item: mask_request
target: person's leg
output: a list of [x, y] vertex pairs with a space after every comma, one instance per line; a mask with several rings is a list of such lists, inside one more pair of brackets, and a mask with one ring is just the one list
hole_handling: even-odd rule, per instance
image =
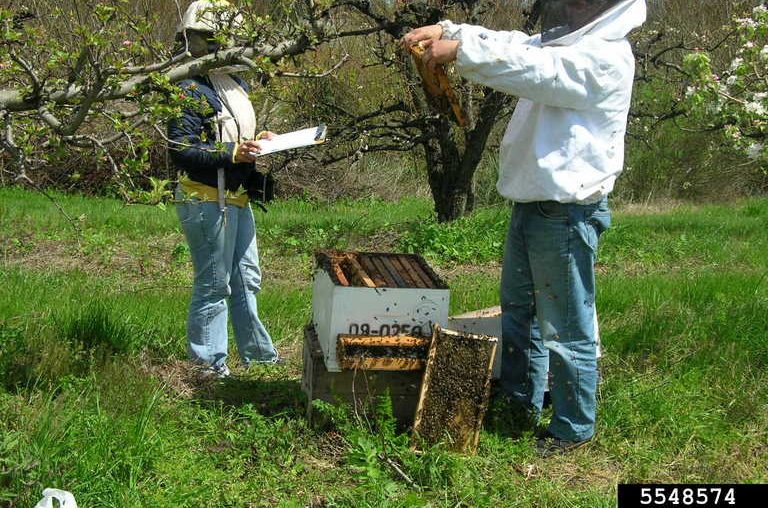
[[596, 410], [596, 354], [594, 298], [595, 294], [594, 265], [598, 236], [608, 225], [603, 215], [610, 213], [600, 205], [565, 205], [552, 202], [538, 203], [537, 213], [529, 222], [525, 233], [529, 249], [532, 277], [534, 281], [537, 315], [544, 344], [549, 351], [551, 380], [550, 391], [552, 399], [553, 417], [548, 430], [553, 436], [568, 441], [580, 441], [591, 438], [594, 433]]
[[520, 403], [537, 419], [543, 404], [548, 366], [548, 354], [541, 339], [535, 317], [535, 305], [534, 288], [530, 268], [528, 250], [524, 234], [525, 225], [529, 218], [531, 205], [516, 203], [506, 239], [500, 295], [502, 314], [502, 351], [500, 387], [503, 394]]
[[230, 207], [237, 210], [238, 218], [238, 226], [232, 270], [230, 309], [236, 339], [241, 360], [247, 365], [253, 362], [273, 362], [277, 360], [278, 354], [267, 331], [258, 314], [257, 295], [260, 290], [261, 276], [254, 219], [250, 205], [243, 208]]
[[227, 308], [226, 299], [229, 294], [229, 270], [231, 266], [231, 251], [227, 253], [227, 243], [224, 220], [217, 204], [210, 202], [201, 202], [193, 198], [188, 198], [178, 191], [177, 211], [190, 251], [194, 271], [193, 292], [189, 308], [187, 327], [189, 359], [216, 368], [224, 368], [227, 356]]

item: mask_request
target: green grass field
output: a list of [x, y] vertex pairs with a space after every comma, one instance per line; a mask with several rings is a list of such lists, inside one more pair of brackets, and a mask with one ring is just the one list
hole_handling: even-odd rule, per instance
[[515, 439], [484, 430], [477, 456], [459, 456], [438, 446], [418, 455], [410, 450], [407, 436], [396, 433], [384, 402], [373, 419], [359, 421], [341, 409], [324, 408], [335, 425], [321, 429], [309, 428], [303, 417], [305, 401], [300, 391], [302, 326], [309, 321], [314, 249], [328, 247], [422, 252], [451, 285], [452, 313], [496, 305], [500, 258], [509, 209], [502, 206], [486, 208], [449, 226], [432, 222], [429, 201], [412, 199], [395, 203], [372, 200], [320, 204], [297, 201], [279, 202], [257, 216], [265, 281], [259, 310], [288, 362], [285, 366], [252, 369], [220, 384], [191, 385], [185, 357], [185, 321], [191, 278], [189, 255], [172, 208], [127, 207], [117, 201], [56, 195], [69, 220], [45, 196], [16, 189], [0, 189], [0, 507], [33, 507], [45, 486], [71, 490], [82, 507], [258, 506], [615, 507], [616, 485], [622, 482], [768, 482], [768, 199], [756, 199], [725, 205], [618, 209], [600, 249], [598, 305], [605, 351], [597, 439], [570, 455], [541, 459], [534, 453], [532, 436]]

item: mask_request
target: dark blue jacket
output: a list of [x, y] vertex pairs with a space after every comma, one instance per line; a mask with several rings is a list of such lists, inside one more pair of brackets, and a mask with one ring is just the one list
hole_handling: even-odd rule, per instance
[[[217, 114], [222, 111], [222, 103], [210, 82], [205, 76], [197, 76], [178, 83], [180, 87], [191, 97], [196, 99], [204, 98], [210, 106], [203, 111], [195, 109], [184, 109], [181, 117], [170, 120], [167, 127], [170, 157], [176, 168], [187, 174], [190, 179], [213, 187], [217, 187], [217, 169], [221, 167], [225, 168], [226, 189], [234, 191], [241, 187], [248, 189], [250, 179], [255, 172], [253, 163], [233, 163], [234, 143], [221, 143], [217, 150]], [[247, 92], [248, 86], [239, 76], [232, 76]]]

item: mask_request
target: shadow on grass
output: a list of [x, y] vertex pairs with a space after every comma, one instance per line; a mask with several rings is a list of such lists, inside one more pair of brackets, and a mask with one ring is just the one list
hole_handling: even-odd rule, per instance
[[293, 417], [304, 417], [306, 410], [306, 395], [302, 392], [299, 380], [282, 375], [278, 367], [270, 367], [261, 372], [239, 376], [235, 375], [225, 379], [209, 383], [204, 386], [199, 386], [193, 397], [205, 404], [222, 404], [229, 407], [236, 408], [251, 404], [261, 414], [265, 416], [272, 416], [280, 414]]

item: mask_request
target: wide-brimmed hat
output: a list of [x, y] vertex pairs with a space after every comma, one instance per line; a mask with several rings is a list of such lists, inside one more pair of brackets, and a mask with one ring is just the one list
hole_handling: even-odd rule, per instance
[[196, 0], [190, 4], [182, 17], [181, 21], [177, 28], [177, 33], [189, 30], [204, 32], [216, 32], [228, 26], [238, 25], [242, 23], [242, 16], [228, 8], [232, 5], [226, 0]]

